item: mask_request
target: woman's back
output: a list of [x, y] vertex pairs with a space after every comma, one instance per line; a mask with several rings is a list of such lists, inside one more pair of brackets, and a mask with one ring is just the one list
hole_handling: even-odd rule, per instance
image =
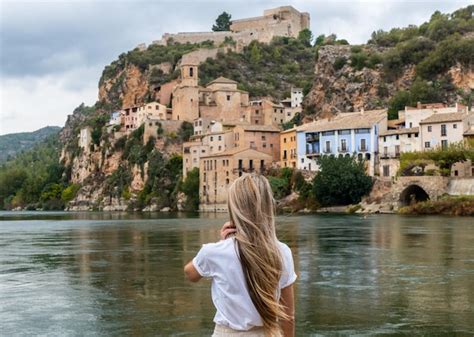
[[[215, 243], [205, 244], [193, 260], [193, 264], [201, 276], [212, 278], [212, 284], [211, 289], [213, 302], [217, 310], [214, 321], [217, 324], [237, 330], [247, 330], [264, 325], [261, 318], [250, 297], [247, 287], [243, 269], [239, 259], [238, 250], [234, 237]], [[293, 283], [296, 278], [291, 251], [286, 244], [279, 242], [278, 243], [282, 259], [282, 272], [279, 283], [279, 290]]]

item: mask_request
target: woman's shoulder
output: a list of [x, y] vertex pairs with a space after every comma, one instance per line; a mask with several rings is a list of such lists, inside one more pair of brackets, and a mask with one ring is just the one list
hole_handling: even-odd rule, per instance
[[289, 246], [286, 244], [280, 241], [278, 241], [278, 245], [280, 249], [281, 250], [285, 253], [290, 253], [291, 255], [291, 250]]
[[215, 252], [224, 251], [229, 249], [229, 247], [233, 247], [234, 243], [234, 238], [229, 238], [221, 241], [203, 244], [202, 249], [203, 249], [209, 252]]

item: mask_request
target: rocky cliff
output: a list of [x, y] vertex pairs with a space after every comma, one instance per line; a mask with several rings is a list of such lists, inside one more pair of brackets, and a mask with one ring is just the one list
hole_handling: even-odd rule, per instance
[[311, 89], [304, 101], [306, 119], [324, 117], [341, 112], [357, 111], [363, 108], [367, 110], [385, 107], [389, 107], [390, 117], [395, 118], [397, 110], [402, 109], [404, 105], [414, 105], [418, 101], [423, 102], [436, 101], [451, 104], [462, 102], [468, 105], [472, 104], [474, 84], [474, 21], [473, 14], [474, 6], [470, 6], [448, 14], [434, 13], [429, 21], [419, 26], [410, 26], [406, 28], [395, 28], [388, 32], [380, 31], [374, 32], [366, 45], [354, 46], [339, 45], [333, 41], [320, 39], [314, 71], [314, 77]]

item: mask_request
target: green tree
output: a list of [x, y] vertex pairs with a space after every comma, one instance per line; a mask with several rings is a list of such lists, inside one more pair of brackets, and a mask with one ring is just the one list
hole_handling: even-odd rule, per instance
[[194, 168], [188, 172], [186, 178], [181, 185], [181, 191], [186, 195], [186, 199], [185, 210], [190, 211], [197, 211], [199, 207], [199, 168]]
[[212, 30], [215, 31], [229, 31], [230, 29], [231, 15], [227, 13], [224, 11], [223, 13], [218, 16], [216, 20], [216, 24], [212, 26]]
[[326, 206], [333, 205], [346, 205], [360, 202], [361, 198], [365, 195], [370, 192], [372, 185], [372, 179], [366, 174], [363, 161], [356, 160], [355, 157], [343, 157], [323, 156], [319, 161], [320, 171], [315, 177], [313, 183], [313, 192], [317, 201]]
[[253, 43], [251, 48], [250, 51], [250, 60], [251, 64], [255, 65], [259, 63], [262, 57], [259, 47], [257, 43]]
[[305, 46], [310, 47], [313, 39], [313, 35], [310, 29], [304, 29], [298, 33], [298, 40], [304, 44]]

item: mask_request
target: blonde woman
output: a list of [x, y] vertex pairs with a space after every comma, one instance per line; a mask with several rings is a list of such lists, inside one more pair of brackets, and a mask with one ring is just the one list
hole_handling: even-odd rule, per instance
[[274, 216], [275, 204], [268, 180], [263, 176], [246, 174], [234, 181], [228, 191], [228, 204], [230, 219], [221, 229], [221, 242], [204, 245], [193, 260], [184, 267], [186, 278], [193, 282], [197, 282], [204, 276], [212, 279], [211, 293], [213, 302], [217, 310], [214, 320], [216, 324], [213, 337], [233, 336], [260, 337], [277, 336], [294, 337], [294, 307], [293, 284], [296, 279], [291, 251], [288, 246], [280, 242], [276, 237]]

